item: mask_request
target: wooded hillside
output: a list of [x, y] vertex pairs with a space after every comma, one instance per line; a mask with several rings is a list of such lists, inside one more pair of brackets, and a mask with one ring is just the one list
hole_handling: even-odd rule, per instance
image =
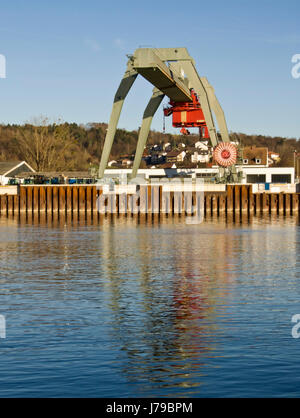
[[[0, 125], [0, 161], [8, 161], [25, 160], [35, 169], [39, 171], [54, 170], [85, 170], [92, 166], [98, 165], [101, 155], [107, 127], [106, 123], [92, 123], [88, 125], [78, 125], [74, 123], [47, 123], [49, 119], [45, 118], [36, 123], [21, 125]], [[233, 140], [239, 139], [242, 145], [266, 146], [269, 150], [280, 154], [281, 159], [279, 165], [284, 166], [292, 166], [294, 162], [294, 150], [300, 151], [300, 139], [292, 138], [273, 137], [260, 135], [249, 135], [241, 133], [230, 133]], [[111, 159], [118, 159], [125, 155], [132, 155], [135, 150], [138, 135], [138, 131], [117, 130], [116, 136], [111, 155]], [[151, 130], [149, 137], [148, 145], [161, 144], [169, 142], [174, 150], [181, 142], [191, 147], [198, 139], [197, 135], [184, 136], [180, 135], [165, 134]]]

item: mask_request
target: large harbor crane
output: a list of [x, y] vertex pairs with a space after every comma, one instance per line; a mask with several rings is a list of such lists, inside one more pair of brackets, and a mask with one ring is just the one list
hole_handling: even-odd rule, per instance
[[[153, 93], [143, 115], [143, 119], [139, 133], [136, 151], [132, 171], [131, 178], [135, 178], [142, 159], [143, 153], [150, 130], [153, 117], [165, 96], [169, 97], [169, 105], [164, 111], [165, 116], [172, 115], [174, 127], [181, 128], [181, 133], [188, 133], [186, 127], [199, 127], [200, 139], [209, 140], [214, 150], [213, 154], [215, 162], [220, 166], [220, 178], [230, 178], [237, 179], [235, 165], [237, 158], [237, 147], [230, 142], [227, 126], [223, 110], [215, 95], [214, 90], [206, 78], [199, 76], [193, 59], [189, 54], [186, 48], [138, 48], [133, 55], [128, 55], [128, 61], [126, 70], [115, 96], [99, 168], [99, 179], [103, 177], [107, 165], [121, 112], [125, 99], [139, 73], [154, 86]], [[214, 114], [219, 130], [218, 135], [213, 116]]]

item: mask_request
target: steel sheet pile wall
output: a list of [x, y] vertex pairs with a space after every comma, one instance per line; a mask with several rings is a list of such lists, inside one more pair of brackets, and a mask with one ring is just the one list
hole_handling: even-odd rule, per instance
[[[199, 199], [199, 194], [194, 191], [183, 193], [179, 190], [166, 192], [161, 185], [149, 186], [137, 186], [137, 193], [131, 190], [127, 194], [123, 192], [105, 194], [102, 187], [94, 185], [77, 185], [55, 186], [37, 185], [33, 186], [20, 186], [17, 195], [0, 195], [0, 216], [28, 214], [43, 214], [50, 215], [55, 213], [61, 216], [71, 215], [80, 217], [89, 214], [93, 216], [99, 216], [107, 214], [125, 215], [144, 214], [166, 214], [170, 215], [183, 214], [193, 214]], [[252, 185], [228, 185], [226, 192], [205, 192], [203, 196], [203, 210], [205, 215], [217, 215], [234, 213], [251, 214], [269, 213], [274, 214], [298, 214], [300, 207], [299, 193], [252, 193]]]

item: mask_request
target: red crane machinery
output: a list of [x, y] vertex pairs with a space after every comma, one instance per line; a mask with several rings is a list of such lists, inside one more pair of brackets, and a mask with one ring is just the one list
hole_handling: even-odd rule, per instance
[[193, 128], [198, 127], [200, 139], [210, 139], [209, 135], [203, 112], [197, 95], [193, 89], [191, 89], [192, 102], [175, 102], [170, 99], [169, 107], [164, 108], [164, 115], [168, 116], [172, 115], [173, 120], [172, 121], [173, 127], [177, 128], [181, 128], [180, 132], [184, 135], [188, 135], [190, 132], [186, 128], [190, 127]]
[[[197, 72], [194, 61], [185, 48], [138, 48], [129, 58], [126, 71], [115, 96], [99, 168], [99, 179], [103, 177], [108, 161], [124, 101], [138, 74], [142, 75], [146, 79], [154, 86], [153, 93], [143, 115], [143, 119], [138, 139], [131, 177], [135, 178], [140, 164], [154, 115], [165, 96], [170, 97], [169, 106], [164, 109], [164, 115], [173, 117], [173, 126], [181, 129], [181, 133], [188, 134], [188, 128], [199, 128], [200, 138], [209, 141], [214, 150], [213, 154], [215, 162], [219, 165], [220, 178], [223, 182], [227, 179], [237, 181], [237, 176], [235, 165], [237, 158], [237, 147], [230, 142], [226, 121], [223, 111], [215, 95], [214, 90], [205, 77], [200, 77]], [[217, 131], [214, 120], [213, 113], [217, 122], [219, 133]]]

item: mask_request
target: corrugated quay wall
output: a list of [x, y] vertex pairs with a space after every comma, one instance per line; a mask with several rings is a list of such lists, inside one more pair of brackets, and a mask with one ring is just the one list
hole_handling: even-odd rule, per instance
[[92, 216], [99, 216], [107, 214], [125, 215], [144, 214], [163, 214], [172, 215], [179, 214], [183, 215], [187, 214], [192, 215], [201, 211], [206, 215], [217, 215], [231, 213], [242, 213], [257, 214], [261, 213], [288, 214], [299, 214], [300, 202], [299, 193], [252, 193], [252, 185], [227, 185], [226, 192], [200, 192], [192, 189], [184, 192], [178, 189], [166, 191], [161, 185], [147, 185], [128, 188], [128, 193], [121, 192], [117, 193], [108, 191], [103, 186], [89, 185], [64, 185], [60, 186], [54, 185], [30, 185], [26, 186], [19, 186], [17, 194], [13, 195], [0, 195], [0, 216], [28, 214], [50, 214], [57, 213], [60, 217], [69, 214], [81, 216], [88, 214]]

